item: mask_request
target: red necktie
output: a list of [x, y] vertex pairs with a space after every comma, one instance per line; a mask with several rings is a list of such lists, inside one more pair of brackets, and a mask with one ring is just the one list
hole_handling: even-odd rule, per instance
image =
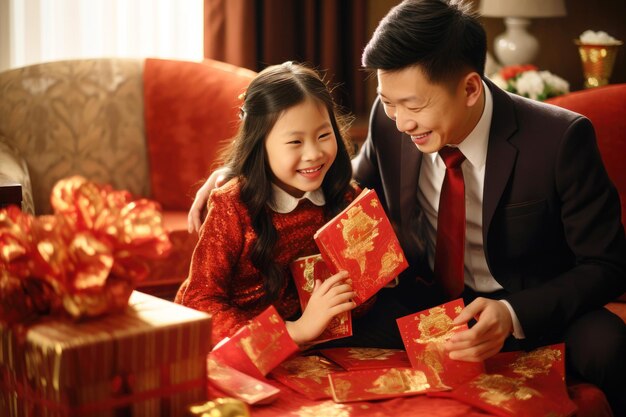
[[442, 187], [439, 204], [437, 226], [437, 235], [434, 270], [435, 275], [440, 281], [447, 295], [451, 298], [456, 298], [461, 295], [464, 287], [464, 254], [466, 221], [465, 216], [465, 191], [463, 175], [461, 165], [465, 157], [459, 149], [446, 146], [438, 152], [447, 167]]

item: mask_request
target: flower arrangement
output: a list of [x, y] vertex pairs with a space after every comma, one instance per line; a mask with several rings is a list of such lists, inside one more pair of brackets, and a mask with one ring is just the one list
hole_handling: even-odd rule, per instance
[[504, 90], [529, 98], [542, 101], [549, 98], [564, 94], [569, 92], [569, 83], [563, 79], [555, 75], [548, 71], [539, 71], [536, 66], [529, 64], [527, 65], [519, 65], [505, 66], [490, 78], [495, 84]]
[[74, 318], [95, 316], [125, 308], [136, 282], [146, 277], [148, 270], [144, 259], [164, 257], [172, 247], [169, 238], [162, 225], [162, 217], [158, 203], [145, 199], [134, 200], [128, 191], [115, 191], [109, 186], [100, 186], [80, 177], [72, 177], [59, 181], [53, 188], [51, 198], [54, 214], [36, 217], [22, 212], [15, 206], [0, 210], [0, 321], [10, 324], [25, 322], [46, 315], [68, 315]]

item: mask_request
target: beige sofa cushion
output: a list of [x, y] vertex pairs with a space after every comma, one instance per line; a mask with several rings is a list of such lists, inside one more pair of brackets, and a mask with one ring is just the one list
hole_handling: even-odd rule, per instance
[[150, 191], [143, 116], [143, 59], [94, 59], [90, 60], [62, 61], [35, 65], [0, 73], [0, 134], [5, 136], [8, 143], [18, 150], [27, 163], [32, 183], [35, 210], [38, 215], [51, 212], [49, 198], [51, 189], [59, 179], [77, 174], [100, 183], [108, 183], [119, 189], [126, 189], [136, 195], [148, 196]]

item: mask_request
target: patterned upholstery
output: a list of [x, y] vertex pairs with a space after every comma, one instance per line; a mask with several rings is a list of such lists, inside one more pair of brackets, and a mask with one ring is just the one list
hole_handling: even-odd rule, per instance
[[0, 89], [2, 96], [0, 103], [0, 133], [18, 150], [27, 163], [32, 184], [35, 213], [40, 214], [50, 213], [49, 195], [53, 185], [60, 179], [77, 173], [98, 182], [112, 184], [115, 188], [126, 189], [137, 195], [145, 196], [149, 195], [148, 166], [144, 134], [142, 76], [143, 60], [113, 59], [93, 59], [95, 60], [63, 61], [30, 66], [5, 72], [0, 75]]

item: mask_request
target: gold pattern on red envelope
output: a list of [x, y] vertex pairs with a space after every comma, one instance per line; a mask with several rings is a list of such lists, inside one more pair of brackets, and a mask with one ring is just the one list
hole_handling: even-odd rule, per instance
[[517, 378], [508, 377], [498, 374], [482, 374], [472, 381], [470, 384], [478, 389], [480, 398], [490, 404], [508, 409], [514, 411], [505, 404], [512, 400], [529, 400], [536, 396], [542, 397], [540, 392], [524, 385], [525, 380]]
[[433, 389], [424, 372], [411, 368], [385, 368], [329, 374], [329, 379], [334, 400], [338, 402], [345, 402], [391, 398], [401, 396], [414, 395], [427, 392]]
[[392, 226], [374, 190], [364, 189], [362, 193], [345, 209], [316, 232], [315, 239], [323, 258], [331, 272], [335, 273], [341, 270], [346, 270], [352, 282], [352, 288], [356, 294], [354, 301], [359, 305], [371, 297], [404, 270], [408, 265]]
[[322, 416], [327, 417], [350, 417], [351, 415], [352, 407], [342, 404], [337, 404], [333, 402], [327, 401], [318, 405], [312, 406], [302, 406], [298, 410], [294, 412], [297, 416], [302, 417], [318, 417]]
[[557, 417], [571, 416], [576, 411], [576, 406], [569, 398], [564, 379], [564, 344], [558, 344], [537, 349], [530, 352], [508, 352], [500, 353], [486, 361], [486, 372], [449, 392], [434, 393], [430, 395], [454, 398], [503, 417], [542, 417], [546, 416]]
[[463, 299], [458, 299], [420, 312], [397, 319], [398, 324], [409, 359], [413, 368], [422, 370], [428, 377], [432, 385], [441, 389], [449, 389], [466, 382], [484, 372], [484, 364], [454, 360], [450, 359], [444, 348], [445, 342], [456, 333], [468, 329], [467, 325], [453, 325], [453, 321], [464, 307]]
[[271, 376], [278, 381], [313, 400], [325, 399], [331, 397], [328, 375], [328, 373], [342, 371], [340, 367], [334, 364], [322, 357], [314, 355], [308, 356], [299, 356], [288, 360], [284, 362], [272, 371]]
[[540, 348], [520, 356], [510, 367], [514, 373], [527, 378], [533, 378], [539, 374], [548, 374], [552, 366], [559, 363], [563, 366], [562, 353], [560, 350], [548, 348]]
[[[298, 348], [290, 337], [285, 327], [285, 325], [273, 306], [272, 306], [251, 321], [249, 325], [245, 327], [247, 330], [247, 335], [240, 338], [238, 342], [241, 347], [247, 354], [263, 375], [265, 375], [292, 353], [298, 350]], [[232, 336], [231, 340], [236, 340], [236, 336]]]
[[405, 350], [395, 349], [373, 348], [331, 348], [321, 350], [320, 353], [329, 359], [335, 362], [348, 371], [355, 370], [384, 368], [401, 367], [410, 367], [411, 365]]
[[207, 363], [209, 380], [212, 384], [225, 393], [243, 401], [249, 404], [266, 404], [275, 400], [280, 392], [279, 389], [265, 382], [240, 372], [235, 369], [228, 366], [222, 365], [212, 359], [208, 359]]
[[240, 329], [227, 341], [216, 346], [209, 356], [222, 365], [226, 365], [256, 378], [261, 378], [291, 355], [300, 349], [291, 338], [284, 323], [273, 306], [270, 306], [262, 313], [254, 318], [245, 326]]
[[[302, 310], [304, 311], [310, 299], [316, 280], [324, 281], [332, 275], [322, 258], [320, 254], [298, 258], [289, 265], [298, 293]], [[327, 341], [352, 336], [352, 325], [351, 312], [347, 311], [339, 314], [333, 317], [325, 330], [311, 343], [315, 344]]]

